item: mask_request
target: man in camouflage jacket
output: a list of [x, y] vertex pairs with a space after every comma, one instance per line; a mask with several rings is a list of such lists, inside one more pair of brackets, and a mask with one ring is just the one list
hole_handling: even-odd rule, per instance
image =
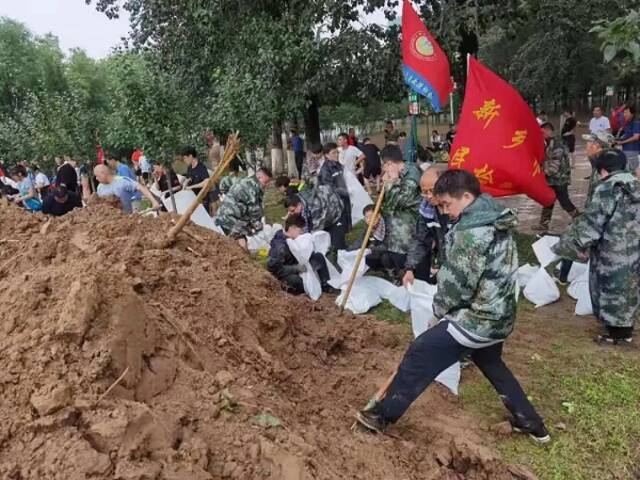
[[235, 180], [221, 204], [216, 219], [216, 224], [223, 230], [226, 235], [239, 241], [242, 246], [246, 248], [246, 238], [262, 230], [263, 202], [264, 188], [270, 183], [272, 176], [271, 172], [265, 168], [260, 168], [254, 177], [247, 177]]
[[445, 261], [438, 275], [438, 288], [434, 301], [434, 314], [441, 319], [439, 323], [416, 338], [407, 351], [383, 399], [357, 414], [357, 420], [362, 426], [375, 431], [384, 430], [388, 424], [397, 422], [409, 407], [440, 373], [467, 354], [492, 384], [511, 413], [514, 430], [527, 433], [536, 441], [542, 443], [548, 442], [550, 438], [545, 426], [516, 379], [502, 360], [503, 342], [513, 330], [516, 313], [516, 280], [518, 264], [517, 249], [513, 236], [517, 222], [515, 215], [487, 195], [480, 195], [480, 183], [471, 173], [461, 170], [451, 170], [442, 174], [435, 186], [434, 192], [444, 211], [455, 222], [446, 237]]
[[[579, 213], [577, 209], [569, 197], [568, 189], [571, 179], [571, 173], [570, 154], [568, 148], [561, 137], [554, 137], [554, 126], [549, 122], [544, 122], [541, 127], [545, 141], [545, 158], [542, 166], [545, 174], [548, 185], [555, 191], [557, 200], [561, 206], [571, 217], [575, 218]], [[542, 232], [548, 232], [555, 203], [542, 209], [540, 224], [533, 229]]]
[[419, 214], [419, 208], [421, 201], [421, 192], [419, 184], [421, 173], [414, 163], [406, 163], [403, 159], [402, 153], [399, 147], [394, 145], [389, 145], [383, 149], [381, 155], [383, 163], [385, 186], [385, 194], [382, 206], [382, 214], [385, 220], [387, 230], [385, 240], [386, 247], [389, 251], [397, 254], [406, 255], [409, 251]]
[[331, 245], [336, 249], [345, 249], [346, 245], [345, 232], [341, 225], [342, 215], [344, 206], [340, 197], [332, 187], [328, 185], [316, 185], [311, 189], [302, 191], [295, 195], [288, 197], [285, 203], [289, 215], [301, 215], [304, 219], [306, 223], [305, 232], [311, 232], [319, 230], [327, 231], [331, 236]]
[[607, 334], [598, 336], [595, 340], [613, 343], [631, 340], [633, 326], [640, 316], [640, 184], [633, 174], [625, 172], [626, 158], [622, 152], [609, 150], [596, 158], [593, 163], [602, 180], [595, 189], [591, 201], [582, 215], [575, 221], [552, 249], [559, 256], [573, 260], [585, 260], [587, 250], [590, 264], [589, 288], [594, 314], [606, 326]]

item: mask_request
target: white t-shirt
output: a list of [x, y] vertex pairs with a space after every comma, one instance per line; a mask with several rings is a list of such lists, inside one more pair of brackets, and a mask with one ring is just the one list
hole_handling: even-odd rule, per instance
[[36, 188], [42, 188], [50, 185], [50, 182], [48, 178], [44, 173], [40, 172], [38, 172], [35, 176], [35, 184]]
[[340, 149], [340, 155], [339, 160], [342, 165], [347, 169], [353, 173], [355, 173], [356, 169], [356, 160], [363, 154], [361, 150], [354, 146], [349, 146], [345, 149]]
[[151, 171], [151, 165], [148, 159], [144, 154], [140, 158], [139, 162], [139, 166], [142, 173], [150, 173]]
[[599, 132], [607, 130], [611, 128], [609, 119], [605, 116], [601, 116], [600, 118], [593, 117], [590, 121], [589, 125], [590, 133], [595, 134]]

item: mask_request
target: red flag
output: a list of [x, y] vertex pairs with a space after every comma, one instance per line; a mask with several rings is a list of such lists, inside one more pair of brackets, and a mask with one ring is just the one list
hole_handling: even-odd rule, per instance
[[449, 62], [447, 57], [425, 26], [411, 4], [410, 0], [404, 0], [402, 18], [402, 42], [403, 72], [405, 80], [409, 87], [417, 93], [428, 98], [433, 108], [438, 113], [447, 102], [448, 96], [453, 90], [453, 82], [451, 78]]
[[544, 141], [541, 130], [532, 111], [516, 90], [505, 81], [472, 57], [469, 57], [468, 74], [464, 103], [455, 138], [450, 154], [449, 167], [463, 169], [475, 174], [481, 183], [483, 191], [495, 196], [505, 196], [523, 193], [544, 206], [550, 206], [555, 200], [555, 192], [547, 185], [542, 166], [544, 159]]

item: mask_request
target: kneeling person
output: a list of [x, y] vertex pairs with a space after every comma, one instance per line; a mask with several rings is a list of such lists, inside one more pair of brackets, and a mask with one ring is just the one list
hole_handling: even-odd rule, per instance
[[[270, 273], [281, 282], [288, 292], [297, 295], [305, 293], [303, 282], [301, 274], [306, 271], [306, 267], [298, 262], [287, 245], [287, 239], [295, 240], [304, 233], [305, 221], [300, 215], [292, 215], [287, 218], [284, 231], [278, 231], [271, 242], [267, 266]], [[309, 263], [320, 279], [323, 292], [328, 293], [338, 292], [329, 285], [329, 273], [325, 259], [320, 253], [315, 252], [311, 255]]]
[[518, 261], [514, 233], [518, 220], [511, 210], [505, 208], [488, 195], [481, 195], [479, 182], [471, 173], [460, 170], [451, 170], [442, 174], [433, 189], [443, 209], [454, 223], [446, 236], [445, 260], [438, 274], [438, 290], [434, 298], [433, 309], [439, 323], [416, 338], [409, 347], [383, 399], [358, 414], [358, 423], [371, 430], [379, 431], [398, 421], [410, 406], [440, 373], [466, 355], [470, 357], [495, 388], [512, 416], [512, 425], [515, 431], [527, 433], [539, 443], [549, 442], [550, 437], [542, 421], [514, 376], [502, 360], [503, 343], [513, 330], [516, 314], [516, 284]]

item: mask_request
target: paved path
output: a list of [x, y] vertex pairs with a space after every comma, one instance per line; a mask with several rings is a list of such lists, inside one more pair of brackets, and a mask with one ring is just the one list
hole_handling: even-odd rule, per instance
[[[588, 189], [588, 180], [583, 179], [591, 174], [591, 168], [586, 155], [585, 144], [580, 138], [576, 143], [576, 150], [575, 154], [576, 160], [575, 166], [572, 170], [572, 180], [569, 188], [570, 198], [579, 210], [583, 209]], [[526, 233], [534, 233], [531, 228], [539, 223], [540, 215], [542, 208], [539, 204], [530, 199], [524, 195], [516, 195], [518, 196], [504, 197], [498, 199], [503, 203], [512, 208], [516, 209], [520, 223], [519, 230]], [[550, 231], [554, 233], [562, 233], [570, 222], [571, 218], [566, 213], [557, 202], [553, 212], [553, 218], [551, 224]]]

